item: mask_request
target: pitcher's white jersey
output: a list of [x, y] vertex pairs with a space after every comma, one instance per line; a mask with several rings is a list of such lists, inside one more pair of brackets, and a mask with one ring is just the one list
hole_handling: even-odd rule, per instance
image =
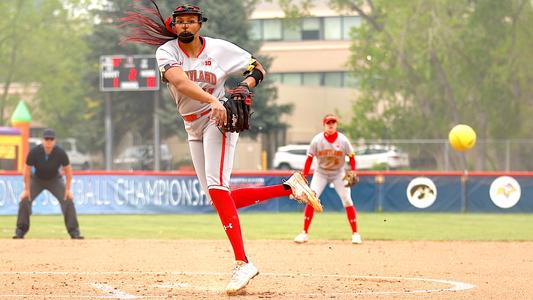
[[346, 136], [339, 132], [336, 140], [332, 143], [328, 142], [325, 137], [323, 131], [315, 136], [312, 140], [307, 154], [317, 158], [318, 167], [316, 171], [319, 173], [330, 176], [344, 174], [345, 160], [346, 156], [354, 152], [352, 145]]
[[[156, 52], [156, 57], [161, 73], [170, 67], [179, 66], [185, 71], [189, 78], [207, 92], [219, 99], [223, 99], [225, 93], [224, 86], [225, 82], [229, 76], [237, 74], [241, 75], [249, 65], [251, 60], [251, 54], [239, 47], [229, 42], [224, 40], [205, 37], [200, 37], [203, 41], [203, 47], [197, 58], [192, 57], [179, 46], [177, 39], [169, 41], [158, 48]], [[182, 116], [207, 110], [210, 105], [187, 97], [179, 94], [177, 90], [172, 85], [168, 85], [171, 93], [176, 102], [178, 111]]]

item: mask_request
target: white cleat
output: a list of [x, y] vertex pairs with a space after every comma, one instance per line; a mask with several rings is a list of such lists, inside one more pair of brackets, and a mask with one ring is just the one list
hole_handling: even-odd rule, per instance
[[294, 242], [299, 243], [306, 243], [308, 241], [309, 237], [308, 238], [308, 233], [305, 233], [305, 231], [302, 231], [301, 233], [297, 235], [294, 239]]
[[246, 263], [242, 261], [236, 261], [233, 271], [232, 277], [230, 281], [226, 287], [226, 293], [229, 295], [234, 295], [239, 293], [249, 282], [254, 277], [259, 274], [258, 269], [250, 262]]
[[291, 187], [292, 193], [291, 198], [303, 203], [311, 205], [316, 212], [322, 212], [323, 210], [322, 206], [315, 192], [308, 186], [307, 181], [300, 172], [295, 172], [288, 180], [283, 183]]
[[356, 232], [357, 233], [353, 233], [352, 238], [352, 244], [361, 244], [362, 242], [361, 235]]

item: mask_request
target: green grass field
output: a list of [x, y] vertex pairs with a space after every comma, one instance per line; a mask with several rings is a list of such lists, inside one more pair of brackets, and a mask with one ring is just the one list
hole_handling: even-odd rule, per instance
[[[533, 240], [533, 214], [459, 214], [437, 213], [366, 213], [358, 213], [359, 231], [365, 240], [480, 240], [529, 241]], [[200, 214], [198, 215], [79, 215], [81, 233], [90, 239], [226, 239], [216, 214]], [[291, 239], [302, 230], [303, 217], [302, 213], [240, 213], [241, 222], [245, 239]], [[310, 229], [310, 237], [314, 239], [329, 240], [346, 240], [350, 238], [350, 229], [344, 213], [324, 213], [316, 214]], [[61, 215], [36, 215], [31, 217], [31, 229], [26, 238], [45, 239], [68, 238]], [[12, 238], [17, 216], [0, 216], [0, 238]]]

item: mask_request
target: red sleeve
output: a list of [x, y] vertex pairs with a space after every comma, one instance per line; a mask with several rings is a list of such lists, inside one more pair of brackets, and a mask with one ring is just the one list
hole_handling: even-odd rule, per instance
[[313, 156], [312, 155], [308, 155], [306, 160], [303, 172], [303, 175], [306, 176], [308, 175], [312, 164], [313, 158]]
[[350, 164], [351, 170], [355, 171], [356, 169], [356, 163], [355, 156], [354, 154], [350, 154], [349, 157]]

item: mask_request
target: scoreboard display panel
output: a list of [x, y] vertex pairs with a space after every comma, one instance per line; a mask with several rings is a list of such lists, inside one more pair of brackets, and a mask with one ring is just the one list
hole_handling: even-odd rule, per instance
[[100, 91], [142, 91], [159, 90], [160, 82], [160, 77], [155, 56], [151, 55], [110, 55], [110, 56], [100, 56]]

